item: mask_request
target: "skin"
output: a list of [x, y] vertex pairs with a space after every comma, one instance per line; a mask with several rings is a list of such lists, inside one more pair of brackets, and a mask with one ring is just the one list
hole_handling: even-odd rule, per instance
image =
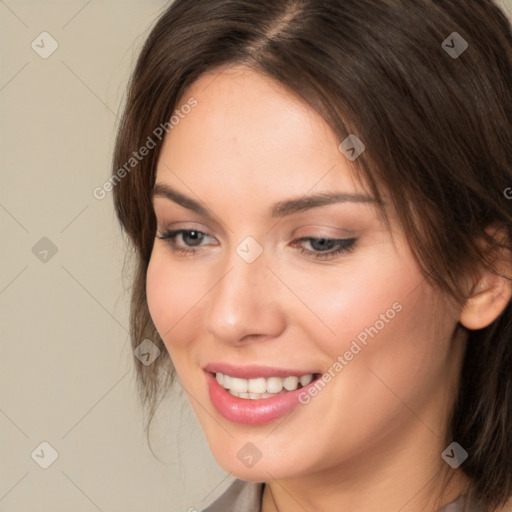
[[[270, 490], [281, 512], [348, 510], [364, 512], [436, 510], [462, 493], [467, 482], [459, 470], [452, 470], [439, 456], [447, 445], [443, 436], [455, 395], [465, 340], [458, 322], [477, 328], [497, 317], [510, 298], [511, 287], [482, 273], [478, 288], [468, 281], [468, 289], [478, 290], [463, 308], [442, 296], [426, 282], [394, 217], [389, 231], [372, 203], [337, 203], [300, 212], [281, 219], [270, 218], [269, 209], [276, 202], [324, 191], [367, 193], [355, 179], [354, 170], [338, 148], [340, 142], [320, 116], [281, 86], [247, 68], [234, 67], [200, 77], [183, 96], [182, 104], [192, 95], [199, 104], [167, 135], [158, 161], [157, 180], [202, 203], [214, 215], [210, 220], [164, 197], [155, 197], [154, 205], [159, 231], [190, 228], [207, 234], [198, 248], [189, 237], [176, 236], [175, 244], [199, 250], [194, 255], [174, 252], [168, 240], [156, 239], [147, 274], [147, 295], [150, 311], [219, 465], [234, 476], [247, 480], [267, 482], [263, 502], [263, 512], [276, 510]], [[326, 371], [364, 328], [371, 326], [397, 301], [402, 309], [308, 405], [300, 405], [288, 416], [259, 427], [228, 422], [216, 410], [210, 400], [203, 368], [209, 361]], [[306, 240], [292, 246], [293, 241], [303, 238], [358, 238], [354, 250], [329, 260], [316, 260], [298, 248], [321, 251]], [[247, 263], [236, 252], [237, 245], [248, 235], [257, 240], [264, 252], [252, 263]], [[249, 441], [263, 454], [257, 464], [248, 469], [236, 454]], [[438, 476], [452, 476], [443, 494]]]

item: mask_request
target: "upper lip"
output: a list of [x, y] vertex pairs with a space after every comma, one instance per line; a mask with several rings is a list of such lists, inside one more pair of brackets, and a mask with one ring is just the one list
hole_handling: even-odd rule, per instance
[[263, 377], [265, 378], [274, 377], [280, 377], [284, 378], [290, 376], [299, 376], [311, 374], [315, 375], [319, 373], [318, 371], [289, 369], [255, 365], [239, 366], [235, 366], [228, 363], [222, 363], [208, 363], [204, 368], [205, 372], [216, 373], [220, 373], [234, 377], [247, 379]]

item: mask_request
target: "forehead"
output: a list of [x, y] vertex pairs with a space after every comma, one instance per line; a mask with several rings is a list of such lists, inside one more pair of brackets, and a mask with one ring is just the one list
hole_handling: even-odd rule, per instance
[[196, 185], [206, 179], [210, 183], [229, 183], [239, 188], [254, 191], [264, 185], [268, 190], [273, 184], [281, 186], [285, 183], [291, 194], [305, 193], [314, 186], [335, 187], [363, 191], [355, 184], [349, 163], [340, 152], [338, 148], [340, 142], [322, 117], [304, 102], [279, 84], [249, 68], [238, 66], [207, 73], [200, 77], [183, 94], [176, 106], [177, 111], [192, 98], [198, 103], [189, 113], [182, 115], [179, 123], [171, 129], [164, 141], [158, 167], [159, 177], [173, 178], [168, 171], [170, 167], [178, 176], [185, 176]]

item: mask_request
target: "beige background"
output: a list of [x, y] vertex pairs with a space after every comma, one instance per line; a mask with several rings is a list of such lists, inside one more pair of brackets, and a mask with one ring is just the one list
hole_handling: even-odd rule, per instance
[[[1, 256], [0, 279], [0, 462], [0, 512], [183, 511], [198, 509], [229, 484], [231, 478], [216, 466], [190, 407], [181, 396], [171, 396], [163, 405], [152, 432], [152, 447], [158, 459], [149, 450], [143, 432], [143, 418], [136, 399], [131, 351], [127, 334], [127, 280], [123, 279], [124, 245], [114, 216], [110, 193], [104, 200], [96, 200], [91, 192], [108, 178], [117, 118], [129, 74], [148, 29], [167, 1], [13, 1], [0, 1], [0, 29], [2, 64], [0, 71], [0, 163], [2, 168], [0, 195]], [[30, 45], [45, 30], [59, 43], [56, 51], [44, 60]], [[49, 461], [50, 449], [39, 445], [46, 440], [59, 454], [53, 465], [44, 470], [37, 462]], [[500, 0], [500, 4], [512, 15], [512, 0]], [[47, 35], [45, 41], [40, 53], [52, 47]], [[44, 238], [49, 239], [58, 252], [53, 254]]]

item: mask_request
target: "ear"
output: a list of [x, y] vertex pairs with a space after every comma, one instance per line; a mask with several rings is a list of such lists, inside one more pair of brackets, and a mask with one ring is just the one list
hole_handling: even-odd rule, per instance
[[[482, 266], [473, 280], [469, 291], [467, 300], [461, 312], [459, 320], [462, 325], [471, 330], [476, 330], [484, 328], [491, 324], [504, 310], [512, 297], [512, 262], [510, 250], [498, 249], [491, 263], [497, 273], [492, 272]], [[510, 240], [495, 225], [485, 230], [487, 234], [500, 243], [510, 245]]]

